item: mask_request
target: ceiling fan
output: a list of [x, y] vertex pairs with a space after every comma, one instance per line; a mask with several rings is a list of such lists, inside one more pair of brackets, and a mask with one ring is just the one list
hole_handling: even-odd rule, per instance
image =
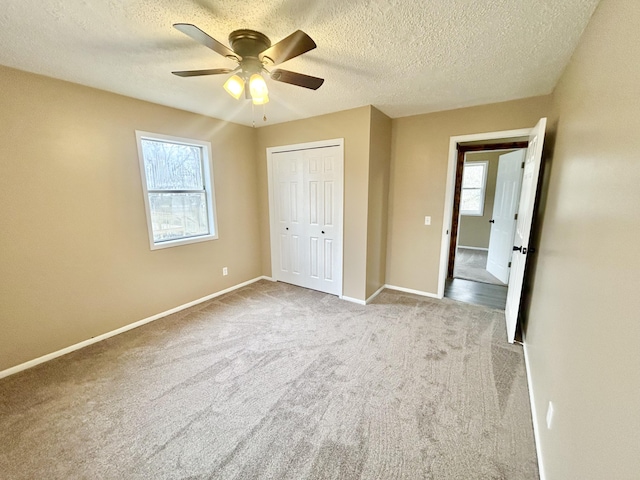
[[[174, 71], [173, 74], [182, 77], [224, 74], [233, 74], [224, 84], [225, 90], [234, 98], [239, 99], [244, 89], [246, 99], [252, 99], [254, 104], [264, 104], [269, 101], [266, 83], [261, 75], [264, 71], [273, 80], [306, 88], [316, 90], [323, 84], [324, 79], [286, 70], [278, 69], [269, 72], [266, 67], [282, 63], [316, 48], [315, 42], [305, 33], [299, 30], [273, 45], [267, 36], [257, 31], [245, 29], [233, 31], [229, 36], [230, 48], [219, 42], [194, 25], [185, 23], [176, 23], [174, 27], [194, 40], [221, 55], [237, 62], [238, 66], [234, 69], [223, 68], [202, 70]], [[249, 88], [244, 87], [248, 84]]]

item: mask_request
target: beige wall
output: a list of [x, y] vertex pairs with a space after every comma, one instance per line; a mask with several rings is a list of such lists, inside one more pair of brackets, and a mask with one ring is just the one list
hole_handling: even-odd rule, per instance
[[371, 115], [371, 106], [359, 108], [311, 118], [263, 127], [257, 129], [257, 143], [255, 153], [259, 181], [260, 229], [262, 237], [262, 273], [271, 276], [267, 167], [266, 160], [266, 148], [271, 147], [339, 138], [344, 138], [344, 233], [343, 292], [345, 296], [361, 300], [365, 299], [367, 255], [367, 231], [369, 168], [369, 147]]
[[[261, 267], [254, 154], [256, 148], [253, 129], [77, 85], [0, 67], [0, 199], [2, 222], [0, 233], [0, 371], [261, 275]], [[135, 129], [211, 141], [212, 145], [219, 232], [218, 240], [152, 251], [149, 247], [135, 136]], [[227, 278], [220, 275], [223, 265], [230, 269]]]
[[[535, 420], [540, 431], [542, 455], [547, 480], [582, 479], [640, 479], [640, 267], [640, 254], [637, 245], [640, 234], [640, 62], [640, 9], [637, 0], [602, 0], [554, 94], [557, 123], [551, 143], [553, 154], [548, 165], [547, 193], [543, 206], [541, 235], [525, 335], [537, 415]], [[546, 428], [545, 417], [549, 400], [556, 406], [552, 430]]]
[[[376, 156], [378, 138], [371, 135], [385, 120], [369, 107], [254, 130], [120, 96], [0, 67], [0, 202], [2, 206], [0, 300], [0, 370], [100, 334], [262, 274], [270, 274], [269, 234], [265, 147], [345, 137], [345, 295], [363, 300], [380, 280], [384, 262], [367, 254], [385, 249], [376, 243], [384, 222], [366, 222], [372, 212], [385, 212], [377, 193], [385, 188], [374, 168], [384, 169], [384, 158]], [[602, 0], [553, 97], [541, 97], [392, 120], [392, 132], [386, 283], [436, 293], [449, 136], [530, 127], [543, 115], [552, 118], [540, 216], [538, 253], [532, 258], [525, 338], [546, 479], [633, 479], [640, 472], [640, 295], [640, 254], [635, 244], [640, 236], [640, 43], [640, 10], [634, 0]], [[154, 251], [149, 250], [134, 134], [135, 129], [210, 140], [213, 145], [220, 240]], [[555, 404], [553, 429], [545, 428], [547, 402]], [[220, 276], [222, 265], [231, 268], [229, 277]], [[424, 226], [423, 215], [432, 215], [432, 226]]]
[[368, 206], [367, 237], [366, 298], [372, 295], [386, 283], [386, 260], [388, 225], [388, 205], [390, 170], [391, 140], [391, 119], [375, 108], [371, 108], [370, 139]]
[[496, 181], [498, 166], [499, 156], [508, 152], [501, 151], [499, 152], [470, 152], [466, 154], [465, 162], [489, 161], [488, 166], [484, 207], [482, 216], [472, 216], [462, 215], [459, 223], [458, 245], [482, 248], [488, 248], [491, 230], [491, 225], [489, 221], [492, 217], [496, 185]]
[[[437, 290], [449, 143], [451, 136], [533, 127], [540, 118], [549, 115], [551, 108], [551, 96], [546, 96], [396, 119], [392, 121], [392, 146], [387, 267], [387, 284], [408, 288], [435, 294]], [[433, 218], [430, 226], [424, 226], [424, 215], [429, 215]]]

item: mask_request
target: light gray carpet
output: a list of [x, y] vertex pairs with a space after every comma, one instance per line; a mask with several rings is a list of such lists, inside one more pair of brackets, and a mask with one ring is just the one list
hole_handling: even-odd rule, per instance
[[5, 479], [461, 479], [538, 479], [522, 349], [506, 343], [502, 311], [446, 300], [438, 301], [384, 290], [370, 306], [355, 305], [328, 295], [280, 283], [263, 281], [0, 381], [0, 476]]
[[487, 283], [504, 286], [505, 284], [486, 270], [488, 251], [470, 249], [462, 247], [457, 247], [454, 268], [454, 278], [460, 278], [478, 282]]

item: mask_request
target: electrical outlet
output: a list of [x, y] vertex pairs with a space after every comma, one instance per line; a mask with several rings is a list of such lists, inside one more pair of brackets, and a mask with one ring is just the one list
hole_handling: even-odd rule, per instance
[[550, 429], [552, 428], [552, 425], [554, 413], [554, 408], [553, 403], [549, 400], [547, 412], [546, 419], [547, 428]]
[[222, 271], [223, 275], [223, 276], [227, 276], [228, 274], [228, 269], [227, 267], [223, 267]]
[[428, 226], [429, 225], [431, 225], [431, 217], [429, 216], [425, 216], [425, 220], [424, 224]]

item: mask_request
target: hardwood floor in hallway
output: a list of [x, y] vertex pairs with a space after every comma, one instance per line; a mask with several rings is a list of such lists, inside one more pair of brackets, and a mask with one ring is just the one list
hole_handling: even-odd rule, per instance
[[462, 302], [485, 306], [502, 310], [506, 309], [505, 308], [507, 293], [507, 286], [496, 285], [472, 281], [458, 278], [448, 279], [445, 286], [445, 297]]

